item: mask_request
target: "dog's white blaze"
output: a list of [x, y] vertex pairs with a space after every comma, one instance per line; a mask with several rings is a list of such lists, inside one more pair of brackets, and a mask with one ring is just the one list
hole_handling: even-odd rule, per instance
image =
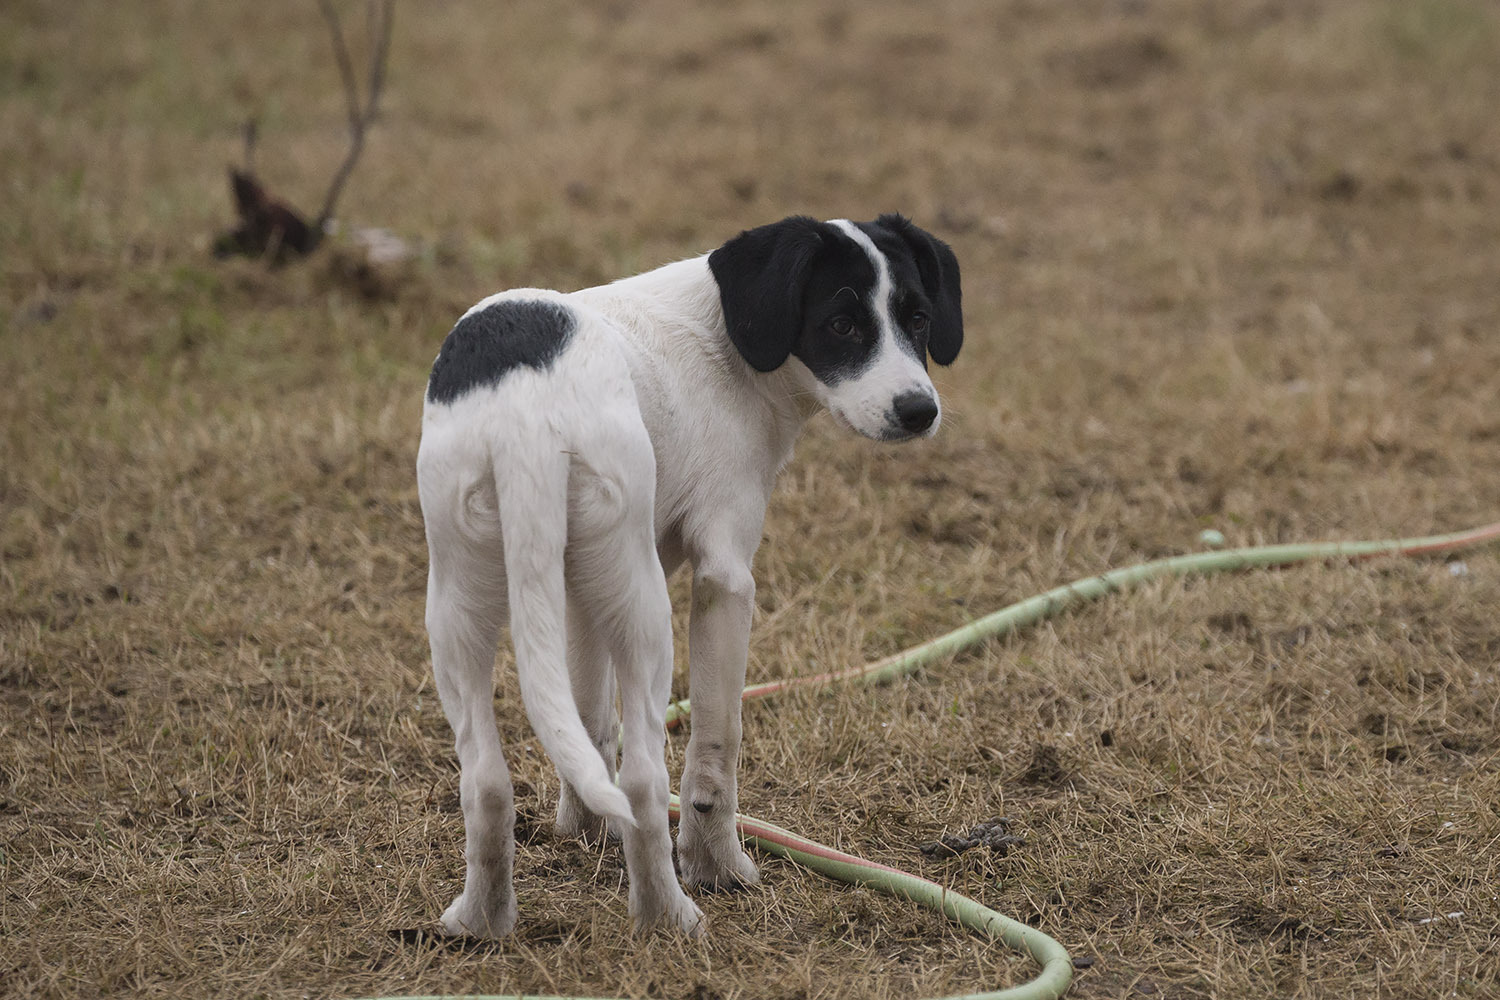
[[867, 235], [850, 221], [841, 219], [832, 221], [862, 248], [876, 271], [876, 282], [869, 305], [880, 327], [880, 351], [884, 351], [888, 346], [894, 346], [894, 321], [890, 310], [893, 285], [887, 260]]

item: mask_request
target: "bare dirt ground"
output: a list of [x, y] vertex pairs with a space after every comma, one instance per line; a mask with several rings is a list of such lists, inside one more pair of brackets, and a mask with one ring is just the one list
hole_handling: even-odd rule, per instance
[[[413, 469], [424, 376], [446, 328], [470, 301], [510, 284], [579, 287], [711, 248], [741, 228], [794, 212], [863, 218], [898, 209], [952, 241], [964, 266], [967, 346], [939, 380], [948, 410], [936, 440], [898, 449], [850, 439], [820, 418], [783, 477], [760, 557], [751, 678], [801, 674], [876, 658], [1068, 578], [1193, 547], [1206, 526], [1242, 543], [1421, 534], [1495, 520], [1500, 487], [1500, 17], [1486, 0], [1123, 0], [896, 3], [428, 3], [400, 9], [386, 106], [339, 213], [421, 245], [405, 269], [362, 275], [335, 244], [298, 269], [212, 259], [207, 247], [230, 218], [223, 172], [247, 115], [261, 118], [260, 172], [281, 193], [311, 211], [343, 149], [342, 97], [314, 4], [11, 2], [0, 9], [0, 988], [8, 996], [294, 997], [478, 991], [697, 998], [907, 997], [988, 989], [1029, 976], [1028, 965], [911, 905], [838, 886], [770, 860], [760, 890], [700, 900], [713, 923], [706, 943], [628, 935], [619, 853], [554, 840], [548, 822], [557, 783], [524, 722], [504, 654], [498, 700], [521, 807], [520, 932], [499, 946], [448, 945], [426, 933], [460, 884], [461, 824], [449, 733], [430, 682], [422, 620], [425, 556]], [[1500, 559], [1493, 551], [1445, 561], [1326, 566], [1157, 585], [1086, 609], [884, 689], [807, 693], [747, 709], [742, 804], [748, 812], [865, 856], [918, 870], [1055, 935], [1082, 959], [1075, 997], [1500, 997]], [[928, 860], [917, 845], [1003, 814], [1026, 842], [1006, 853]]]

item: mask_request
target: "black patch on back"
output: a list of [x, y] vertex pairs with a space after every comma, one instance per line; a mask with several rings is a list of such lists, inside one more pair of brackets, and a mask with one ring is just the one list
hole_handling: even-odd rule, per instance
[[547, 369], [569, 343], [576, 327], [573, 312], [553, 301], [516, 299], [500, 301], [462, 318], [445, 338], [429, 378], [427, 400], [431, 403], [451, 403], [474, 389], [496, 384], [519, 365], [539, 370]]

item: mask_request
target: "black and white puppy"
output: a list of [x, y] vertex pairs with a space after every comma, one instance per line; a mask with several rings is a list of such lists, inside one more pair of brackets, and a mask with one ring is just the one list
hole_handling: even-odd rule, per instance
[[[674, 875], [668, 826], [664, 723], [672, 670], [672, 638], [666, 577], [686, 561], [693, 572], [690, 636], [692, 727], [681, 784], [680, 867], [686, 882], [707, 887], [743, 886], [759, 880], [734, 831], [740, 710], [755, 589], [751, 568], [773, 484], [805, 422], [820, 408], [865, 437], [894, 442], [935, 433], [941, 414], [926, 362], [952, 363], [963, 336], [959, 266], [950, 247], [897, 214], [865, 223], [795, 217], [743, 232], [711, 253], [604, 286], [568, 293], [525, 288], [492, 295], [466, 312], [444, 341], [428, 382], [418, 463], [419, 488], [430, 554], [427, 620], [438, 692], [456, 737], [466, 838], [466, 886], [441, 919], [448, 933], [495, 937], [514, 927], [512, 788], [493, 713], [493, 662], [501, 628], [509, 621], [525, 710], [563, 782], [556, 823], [562, 834], [599, 836], [608, 824], [621, 835], [630, 881], [630, 914], [639, 927], [663, 922], [699, 934], [703, 917]], [[624, 728], [617, 785], [616, 690]]]

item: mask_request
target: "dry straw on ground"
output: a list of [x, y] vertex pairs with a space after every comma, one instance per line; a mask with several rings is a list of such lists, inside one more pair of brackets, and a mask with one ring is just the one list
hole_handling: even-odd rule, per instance
[[[964, 266], [969, 342], [939, 379], [949, 410], [936, 441], [894, 450], [850, 439], [818, 420], [782, 481], [759, 561], [753, 678], [808, 672], [880, 656], [1060, 580], [1187, 548], [1210, 525], [1236, 543], [1424, 533], [1493, 519], [1500, 496], [1500, 291], [1494, 250], [1500, 243], [1500, 21], [1484, 0], [789, 3], [430, 3], [401, 10], [385, 108], [341, 212], [421, 243], [425, 255], [389, 279], [351, 273], [333, 254], [280, 274], [206, 255], [229, 212], [221, 181], [248, 113], [261, 118], [260, 170], [286, 197], [314, 198], [343, 150], [341, 95], [313, 4], [18, 2], [0, 12], [0, 990], [9, 996], [346, 996], [398, 992], [521, 990], [682, 998], [907, 997], [1015, 981], [1026, 968], [923, 911], [767, 863], [762, 889], [702, 900], [714, 926], [705, 944], [626, 934], [619, 854], [553, 840], [547, 823], [554, 786], [502, 668], [499, 701], [523, 808], [519, 935], [500, 946], [449, 946], [425, 934], [459, 884], [461, 834], [449, 737], [428, 676], [421, 614], [425, 559], [412, 469], [424, 372], [456, 311], [498, 286], [588, 284], [710, 247], [738, 229], [794, 211], [862, 217], [899, 208], [954, 242]], [[800, 694], [746, 711], [746, 810], [851, 851], [919, 870], [1043, 928], [1095, 963], [1076, 980], [1075, 997], [1500, 996], [1500, 557], [1486, 552], [1463, 561], [1321, 567], [1148, 587], [882, 689]], [[917, 846], [1001, 814], [1026, 841], [1005, 854], [926, 860]]]

